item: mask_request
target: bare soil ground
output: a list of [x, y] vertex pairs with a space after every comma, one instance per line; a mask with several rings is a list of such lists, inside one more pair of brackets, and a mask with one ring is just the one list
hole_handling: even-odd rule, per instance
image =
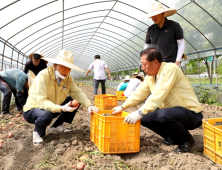
[[[203, 128], [200, 127], [195, 130], [191, 131], [195, 141], [195, 145], [192, 153], [176, 154], [174, 151], [177, 146], [165, 146], [162, 142], [162, 138], [147, 128], [141, 127], [140, 152], [128, 154], [110, 155], [106, 155], [98, 151], [97, 147], [90, 141], [90, 115], [85, 108], [80, 108], [71, 125], [65, 124], [67, 128], [71, 129], [73, 131], [67, 133], [53, 134], [47, 134], [44, 138], [44, 143], [40, 146], [37, 147], [32, 144], [32, 132], [34, 127], [35, 126], [24, 121], [22, 115], [16, 118], [17, 113], [12, 106], [12, 116], [8, 116], [0, 117], [0, 140], [4, 141], [0, 150], [0, 170], [25, 170], [36, 169], [59, 170], [75, 170], [77, 163], [81, 161], [80, 157], [84, 155], [88, 157], [82, 161], [85, 163], [85, 170], [93, 169], [96, 170], [106, 170], [104, 169], [115, 170], [127, 169], [134, 170], [179, 170], [218, 170], [222, 169], [222, 166], [214, 163], [203, 155]], [[204, 119], [220, 117], [222, 116], [222, 107], [211, 106], [202, 104]], [[88, 97], [92, 100], [92, 86], [82, 85], [78, 86], [85, 92]], [[131, 112], [137, 110], [142, 104], [138, 105], [140, 106], [130, 108], [126, 111]], [[107, 94], [115, 94], [115, 89], [107, 89]], [[13, 134], [11, 138], [8, 138], [9, 131]], [[118, 101], [119, 106], [122, 102]], [[101, 89], [99, 89], [99, 93], [101, 93]]]

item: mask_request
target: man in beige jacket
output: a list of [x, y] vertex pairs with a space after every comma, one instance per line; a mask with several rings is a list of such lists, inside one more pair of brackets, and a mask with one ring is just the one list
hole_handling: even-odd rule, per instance
[[[33, 131], [33, 145], [39, 145], [43, 142], [43, 138], [45, 135], [45, 131], [47, 127], [52, 121], [53, 118], [58, 117], [58, 118], [51, 127], [49, 133], [55, 133], [66, 132], [70, 131], [63, 126], [63, 122], [72, 123], [74, 117], [80, 105], [87, 107], [89, 112], [98, 112], [98, 108], [92, 105], [90, 101], [82, 91], [82, 90], [78, 88], [70, 74], [71, 69], [78, 71], [84, 72], [83, 70], [74, 65], [73, 54], [69, 51], [61, 50], [57, 58], [53, 59], [47, 58], [43, 58], [49, 62], [55, 63], [54, 65], [43, 70], [36, 76], [30, 89], [28, 98], [26, 103], [23, 109], [23, 116], [27, 122], [35, 124], [35, 127]], [[76, 99], [80, 104], [75, 107], [72, 106], [72, 100]]]
[[195, 94], [191, 85], [185, 75], [177, 65], [173, 63], [166, 63], [162, 62], [162, 55], [156, 46], [151, 46], [140, 52], [142, 68], [147, 75], [143, 83], [140, 84], [134, 93], [132, 93], [128, 99], [120, 106], [114, 108], [113, 114], [120, 112], [132, 106], [135, 106], [146, 99], [148, 97], [144, 105], [138, 110], [128, 115], [124, 120], [128, 123], [133, 124], [141, 119], [141, 125], [142, 125], [152, 130], [164, 138], [163, 143], [167, 145], [179, 145], [175, 152], [190, 152], [194, 144], [193, 138], [188, 130], [192, 130], [198, 127], [202, 124], [202, 119], [201, 106]]

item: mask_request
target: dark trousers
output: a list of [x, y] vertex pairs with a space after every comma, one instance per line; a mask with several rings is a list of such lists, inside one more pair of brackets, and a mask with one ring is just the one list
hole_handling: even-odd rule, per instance
[[158, 109], [143, 116], [141, 120], [141, 125], [146, 127], [152, 130], [164, 138], [171, 137], [176, 145], [181, 145], [186, 142], [190, 141], [191, 137], [192, 137], [188, 130], [193, 130], [202, 125], [202, 119], [203, 117], [202, 112], [196, 113], [195, 112], [182, 107], [173, 107], [175, 108], [170, 108]]
[[10, 87], [8, 84], [1, 79], [0, 82], [0, 89], [3, 94], [2, 110], [2, 113], [5, 114], [9, 112], [10, 105], [12, 93], [13, 93], [13, 94], [15, 98], [15, 103], [17, 107], [21, 108], [23, 107], [19, 105], [18, 102], [16, 95], [16, 90], [11, 88]]
[[106, 89], [105, 85], [106, 79], [104, 80], [99, 80], [93, 79], [93, 96], [96, 95], [97, 95], [99, 83], [101, 83], [102, 89], [102, 94], [106, 94]]
[[[76, 113], [79, 108], [79, 106], [77, 109], [72, 112], [65, 112], [57, 113], [53, 113], [49, 111], [38, 109], [40, 108], [35, 108], [26, 112], [23, 112], [23, 115], [26, 121], [30, 123], [35, 124], [35, 129], [33, 130], [37, 131], [41, 138], [45, 136], [45, 131], [48, 125], [52, 122], [53, 118], [59, 117], [54, 123], [52, 126], [53, 127], [57, 127], [63, 124], [63, 122], [66, 122], [71, 124]], [[63, 105], [73, 100], [69, 95], [64, 102], [60, 105]]]

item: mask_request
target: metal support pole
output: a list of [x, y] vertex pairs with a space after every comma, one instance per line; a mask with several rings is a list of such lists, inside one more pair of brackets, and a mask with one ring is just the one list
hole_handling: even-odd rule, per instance
[[198, 70], [199, 82], [200, 87], [201, 85], [200, 72], [200, 64], [199, 53], [197, 53], [198, 57]]

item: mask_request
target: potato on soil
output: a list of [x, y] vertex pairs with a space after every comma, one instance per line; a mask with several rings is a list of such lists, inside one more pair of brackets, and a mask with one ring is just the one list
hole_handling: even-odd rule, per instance
[[77, 170], [83, 170], [85, 165], [83, 162], [81, 162], [77, 163], [77, 167], [76, 165]]

